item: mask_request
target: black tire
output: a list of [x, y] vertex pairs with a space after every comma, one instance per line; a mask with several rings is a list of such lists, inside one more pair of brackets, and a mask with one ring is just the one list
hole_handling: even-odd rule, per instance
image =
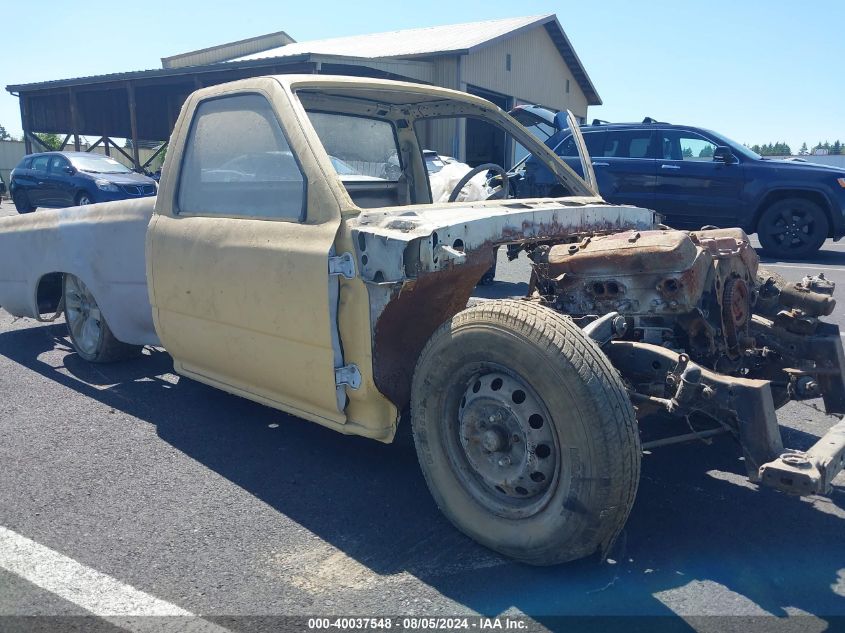
[[25, 191], [19, 189], [14, 192], [13, 201], [16, 209], [20, 214], [32, 212], [34, 208], [31, 203], [28, 196]]
[[86, 191], [80, 191], [77, 195], [75, 199], [76, 206], [81, 206], [90, 204], [94, 203], [90, 196]]
[[96, 321], [98, 325], [98, 332], [93, 344], [83, 345], [74, 327], [74, 323], [78, 322], [79, 317], [75, 302], [73, 298], [79, 287], [87, 289], [82, 281], [70, 274], [65, 274], [63, 280], [64, 314], [71, 342], [75, 350], [84, 360], [94, 363], [109, 363], [137, 357], [142, 353], [143, 346], [133, 345], [121, 342], [113, 334], [92, 295], [90, 295], [90, 305], [98, 311], [99, 317]]
[[778, 258], [801, 259], [809, 256], [819, 250], [829, 235], [829, 223], [825, 212], [818, 204], [806, 199], [797, 197], [784, 199], [772, 204], [762, 213], [757, 225], [758, 237], [765, 253], [772, 257]]
[[[463, 311], [439, 328], [422, 352], [415, 371], [412, 393], [412, 426], [417, 453], [428, 487], [439, 508], [459, 530], [491, 549], [529, 564], [551, 565], [607, 552], [620, 532], [633, 504], [639, 481], [641, 450], [636, 417], [620, 377], [598, 346], [569, 319], [549, 309], [522, 301], [488, 301]], [[485, 409], [488, 396], [496, 389], [502, 408]], [[527, 418], [529, 426], [510, 424]], [[526, 429], [523, 440], [513, 428]], [[508, 384], [525, 386], [511, 392]], [[491, 415], [487, 426], [487, 411], [501, 411]], [[547, 433], [545, 441], [534, 433]], [[500, 473], [504, 479], [492, 486]]]

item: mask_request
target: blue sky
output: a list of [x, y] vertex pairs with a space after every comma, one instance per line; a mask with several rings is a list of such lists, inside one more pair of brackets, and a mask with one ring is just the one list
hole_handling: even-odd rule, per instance
[[[618, 121], [640, 120], [643, 116], [710, 128], [746, 144], [786, 140], [796, 152], [800, 144], [845, 137], [845, 0], [764, 0], [650, 1], [554, 2], [424, 1], [415, 12], [410, 2], [329, 1], [291, 2], [242, 0], [232, 3], [185, 0], [137, 3], [91, 0], [72, 2], [49, 0], [35, 8], [19, 1], [4, 6], [0, 36], [0, 85], [160, 67], [160, 57], [278, 30], [303, 40], [522, 15], [556, 13], [606, 105], [590, 109], [589, 116]], [[0, 124], [17, 136], [20, 132], [18, 101], [3, 90], [0, 96]]]

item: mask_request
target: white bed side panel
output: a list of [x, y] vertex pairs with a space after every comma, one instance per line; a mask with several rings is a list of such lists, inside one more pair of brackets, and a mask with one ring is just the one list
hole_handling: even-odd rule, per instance
[[0, 307], [16, 316], [35, 317], [38, 309], [36, 298], [38, 282], [44, 275], [55, 272], [75, 274], [90, 288], [115, 336], [125, 343], [158, 345], [146, 282], [145, 243], [147, 229], [154, 207], [155, 197], [138, 200], [113, 202], [62, 209], [46, 209], [27, 214], [0, 218]]

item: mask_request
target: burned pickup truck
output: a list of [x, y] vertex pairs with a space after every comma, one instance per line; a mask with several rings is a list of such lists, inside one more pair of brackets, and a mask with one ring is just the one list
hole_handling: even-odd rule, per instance
[[[677, 431], [663, 444], [725, 432], [738, 439], [751, 480], [795, 494], [826, 493], [843, 464], [845, 429], [840, 421], [808, 452], [784, 449], [775, 411], [791, 400], [821, 397], [829, 414], [844, 414], [843, 352], [838, 329], [822, 319], [833, 310], [833, 285], [820, 277], [789, 284], [761, 269], [745, 234], [737, 229], [671, 230], [648, 209], [609, 205], [598, 196], [588, 167], [584, 181], [515, 121], [484, 99], [435, 87], [376, 80], [319, 76], [282, 76], [250, 79], [197, 91], [187, 100], [173, 134], [158, 196], [153, 200], [107, 203], [0, 219], [0, 305], [13, 314], [46, 320], [63, 312], [75, 351], [93, 363], [136, 356], [144, 345], [163, 345], [180, 374], [346, 433], [390, 442], [408, 412], [421, 468], [438, 506], [459, 529], [494, 550], [533, 564], [551, 564], [606, 552], [626, 521], [637, 491], [642, 450], [638, 422], [658, 410], [674, 419]], [[559, 198], [517, 199], [522, 175], [488, 163], [469, 169], [446, 202], [434, 203], [423, 150], [450, 144], [469, 117], [507, 135], [545, 163], [568, 195]], [[502, 245], [533, 263], [527, 297], [466, 305]], [[484, 173], [482, 200], [463, 195], [465, 184]]]

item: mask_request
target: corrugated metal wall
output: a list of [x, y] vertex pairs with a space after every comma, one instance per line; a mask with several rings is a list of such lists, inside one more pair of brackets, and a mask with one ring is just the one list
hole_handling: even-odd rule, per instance
[[[557, 110], [571, 109], [575, 115], [586, 118], [587, 112], [587, 99], [545, 29], [539, 27], [518, 34], [513, 37], [496, 43], [465, 56], [462, 65], [462, 78], [463, 82], [531, 103], [541, 104]], [[511, 55], [511, 71], [507, 70], [507, 54]], [[570, 83], [570, 93], [566, 93], [566, 80]]]
[[0, 141], [0, 174], [8, 188], [9, 182], [9, 172], [18, 164], [25, 154], [25, 147], [23, 142], [15, 141]]
[[[558, 110], [571, 109], [575, 115], [586, 119], [588, 106], [586, 97], [545, 29], [537, 27], [459, 58], [455, 56], [434, 58], [433, 83], [442, 87], [464, 90], [470, 85], [501, 94], [516, 102], [540, 104]], [[460, 133], [454, 121], [429, 123], [424, 133], [425, 147], [463, 160], [463, 142], [455, 143]], [[510, 55], [510, 70], [507, 70], [507, 55]], [[565, 92], [568, 79], [570, 92]]]

